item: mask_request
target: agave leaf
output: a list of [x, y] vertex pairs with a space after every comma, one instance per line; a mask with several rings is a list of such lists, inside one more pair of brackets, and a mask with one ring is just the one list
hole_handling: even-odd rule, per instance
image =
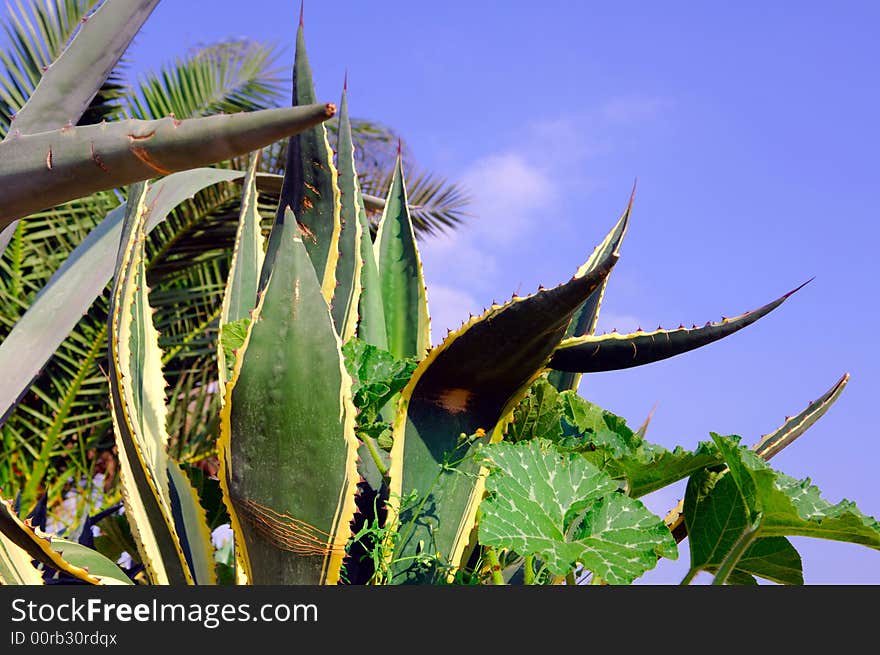
[[[323, 296], [329, 305], [333, 300], [336, 284], [335, 276], [339, 249], [340, 221], [340, 201], [337, 174], [326, 130], [323, 124], [314, 121], [308, 129], [298, 131], [289, 139], [285, 171], [276, 218], [276, 222], [283, 220], [287, 207], [291, 208], [303, 234], [303, 241], [312, 261], [321, 286]], [[312, 106], [316, 98], [311, 71], [306, 52], [301, 20], [297, 33], [293, 75], [293, 108]], [[261, 275], [260, 288], [264, 288], [271, 273], [272, 261], [281, 244], [277, 242], [278, 234], [273, 231], [269, 238], [266, 257], [268, 264]]]
[[205, 557], [199, 550], [212, 552], [207, 526], [204, 511], [191, 507], [192, 494], [182, 489], [175, 464], [169, 459], [166, 451], [168, 440], [166, 428], [165, 383], [161, 368], [161, 353], [149, 303], [144, 256], [146, 183], [139, 183], [130, 188], [109, 312], [109, 354], [112, 415], [119, 457], [123, 497], [140, 556], [153, 584], [209, 584], [214, 582], [212, 566], [208, 579], [198, 577], [206, 572], [195, 565]]
[[341, 230], [339, 238], [339, 258], [335, 275], [338, 286], [335, 292], [331, 309], [337, 331], [344, 343], [356, 333], [358, 322], [359, 306], [362, 287], [361, 279], [363, 264], [363, 252], [362, 248], [363, 232], [366, 216], [356, 171], [346, 90], [344, 87], [339, 112], [339, 124], [337, 145], [338, 179], [341, 201], [340, 219], [341, 223]]
[[199, 497], [190, 481], [179, 465], [173, 461], [169, 461], [167, 466], [171, 507], [177, 533], [181, 541], [181, 546], [186, 558], [187, 563], [196, 584], [217, 584], [214, 562], [214, 550], [205, 509], [201, 506]]
[[641, 502], [619, 493], [619, 485], [598, 468], [577, 455], [557, 451], [549, 440], [535, 439], [517, 444], [499, 443], [481, 449], [491, 468], [486, 487], [489, 494], [481, 507], [479, 539], [482, 544], [511, 550], [522, 555], [537, 554], [555, 576], [567, 574], [579, 563], [610, 584], [627, 584], [655, 566], [659, 557], [678, 559], [676, 543], [659, 517], [653, 515]]
[[[22, 521], [17, 515], [10, 501], [0, 498], [0, 530], [5, 538], [0, 545], [8, 552], [12, 553], [12, 548], [16, 547], [25, 551], [30, 559], [72, 576], [87, 583], [95, 585], [100, 584], [100, 580], [81, 567], [74, 565], [67, 561], [51, 546], [52, 536], [31, 525], [29, 520]], [[17, 567], [13, 575], [17, 578], [28, 581], [32, 578], [20, 564], [20, 554], [14, 553], [13, 557]]]
[[[218, 362], [220, 393], [225, 395], [225, 387], [233, 362], [226, 359], [228, 331], [224, 330], [225, 326], [241, 325], [242, 321], [249, 318], [257, 302], [257, 290], [260, 272], [264, 259], [264, 245], [257, 202], [258, 197], [255, 179], [259, 156], [255, 155], [251, 160], [243, 186], [240, 216], [220, 316], [220, 348], [218, 348]], [[244, 326], [241, 331], [247, 331]]]
[[97, 191], [115, 188], [135, 182], [214, 163], [256, 150], [288, 135], [295, 134], [328, 118], [336, 112], [333, 104], [314, 104], [308, 106], [265, 110], [190, 119], [179, 121], [171, 117], [153, 121], [132, 120], [60, 129], [31, 135], [16, 136], [0, 144], [0, 208], [0, 230], [15, 219]]
[[[5, 372], [0, 378], [0, 423], [4, 422], [44, 365], [112, 278], [121, 234], [121, 226], [127, 205], [123, 203], [107, 215], [74, 250], [45, 286], [22, 317], [0, 345], [0, 369]], [[242, 177], [242, 172], [206, 168], [177, 173], [161, 180], [151, 186], [146, 199], [149, 212], [145, 228], [148, 232], [165, 219], [169, 212], [181, 202], [207, 186]]]
[[105, 0], [94, 13], [84, 18], [80, 28], [66, 49], [46, 70], [36, 88], [24, 106], [17, 112], [11, 124], [7, 137], [17, 131], [23, 134], [33, 134], [59, 128], [69, 123], [76, 124], [119, 60], [136, 34], [158, 4], [159, 0]]
[[400, 359], [411, 357], [422, 359], [430, 348], [430, 321], [423, 272], [408, 207], [401, 157], [398, 157], [392, 182], [388, 194], [374, 245], [374, 249], [379, 271], [388, 347], [388, 351]]
[[762, 437], [754, 447], [756, 454], [766, 461], [770, 459], [800, 436], [812, 425], [827, 412], [840, 395], [849, 381], [850, 376], [847, 372], [840, 378], [836, 384], [821, 396], [808, 404], [805, 410], [792, 417], [786, 417], [785, 423], [774, 431]]
[[32, 563], [32, 558], [19, 546], [0, 531], [0, 585], [42, 585], [43, 581], [41, 574]]
[[254, 584], [335, 584], [338, 580], [355, 509], [356, 465], [355, 409], [351, 398], [350, 379], [344, 368], [341, 346], [317, 277], [293, 213], [288, 209], [284, 220], [275, 222], [276, 242], [285, 245], [276, 251], [268, 282], [260, 297], [242, 354], [237, 357], [234, 376], [227, 386], [219, 446], [221, 459], [220, 476], [236, 539], [236, 545], [248, 579]]
[[[436, 578], [438, 570], [418, 567], [416, 556], [440, 554], [440, 564], [457, 567], [467, 547], [483, 488], [485, 471], [473, 455], [475, 446], [486, 439], [460, 439], [458, 435], [479, 435], [482, 429], [491, 441], [500, 440], [514, 407], [543, 369], [577, 308], [602, 282], [618, 258], [610, 251], [589, 274], [581, 270], [569, 281], [552, 289], [544, 289], [526, 298], [515, 298], [502, 306], [495, 306], [450, 334], [422, 360], [400, 398], [391, 453], [389, 519], [391, 526], [398, 522], [399, 537], [392, 564], [393, 582], [413, 583]], [[414, 490], [422, 500], [416, 507], [401, 508], [401, 496]]]
[[[566, 331], [565, 338], [571, 338], [594, 334], [602, 302], [608, 283], [608, 277], [602, 284], [581, 306], [573, 317]], [[615, 252], [619, 257], [621, 244], [626, 234], [633, 205], [635, 190], [634, 186], [626, 208], [618, 221], [594, 251], [584, 266], [587, 271], [598, 263], [606, 252]], [[574, 372], [553, 370], [548, 375], [548, 380], [559, 391], [578, 389], [582, 373]]]
[[758, 309], [732, 318], [724, 318], [721, 322], [709, 323], [702, 327], [687, 328], [681, 327], [674, 330], [659, 329], [652, 332], [639, 331], [629, 334], [612, 333], [600, 336], [587, 336], [565, 339], [554, 353], [549, 365], [553, 370], [585, 373], [616, 370], [643, 365], [669, 358], [708, 344], [730, 335], [762, 318], [780, 305], [788, 298], [804, 286], [802, 285]]

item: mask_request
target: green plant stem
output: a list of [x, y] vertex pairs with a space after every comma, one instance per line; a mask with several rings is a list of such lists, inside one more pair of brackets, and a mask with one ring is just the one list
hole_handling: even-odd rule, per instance
[[727, 554], [719, 567], [713, 580], [712, 585], [724, 585], [744, 553], [756, 538], [759, 532], [762, 521], [762, 514], [759, 513], [752, 524], [747, 526], [741, 535]]
[[573, 571], [570, 571], [565, 577], [565, 584], [568, 586], [577, 586], [577, 583], [575, 575]]
[[524, 560], [524, 585], [535, 585], [535, 576], [534, 563], [535, 559], [534, 555], [527, 555]]
[[699, 569], [691, 568], [687, 573], [680, 583], [681, 586], [686, 586], [690, 584], [695, 577], [699, 573]]
[[493, 585], [497, 585], [502, 586], [506, 584], [503, 577], [500, 562], [497, 554], [494, 548], [488, 546], [484, 546], [484, 553], [488, 561]]
[[376, 465], [378, 470], [384, 479], [388, 477], [388, 470], [382, 461], [374, 439], [366, 434], [360, 437], [364, 444], [365, 444], [370, 455]]

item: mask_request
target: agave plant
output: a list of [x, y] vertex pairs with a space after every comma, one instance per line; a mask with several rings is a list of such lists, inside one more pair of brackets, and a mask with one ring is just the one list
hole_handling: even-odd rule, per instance
[[[146, 233], [178, 199], [174, 191], [185, 179], [244, 178], [237, 232], [220, 313], [217, 352], [221, 404], [218, 475], [223, 504], [234, 534], [236, 581], [257, 584], [333, 584], [360, 581], [382, 584], [575, 581], [575, 571], [586, 570], [605, 583], [631, 583], [663, 557], [678, 557], [677, 541], [690, 532], [692, 571], [714, 571], [718, 583], [741, 583], [759, 577], [797, 583], [800, 561], [786, 536], [807, 534], [880, 548], [880, 524], [850, 503], [828, 504], [808, 482], [797, 482], [769, 468], [765, 461], [803, 433], [838, 398], [849, 376], [749, 450], [735, 438], [716, 435], [692, 449], [664, 450], [576, 393], [578, 376], [656, 362], [724, 338], [769, 314], [795, 292], [790, 292], [754, 311], [697, 328], [596, 336], [593, 332], [603, 296], [631, 218], [633, 195], [612, 230], [566, 283], [491, 307], [432, 345], [428, 303], [400, 152], [375, 236], [370, 228], [353, 153], [346, 91], [342, 89], [335, 161], [324, 123], [316, 121], [289, 138], [278, 206], [267, 242], [262, 237], [256, 155], [246, 171], [199, 169], [129, 186], [120, 226], [108, 243], [117, 245], [107, 325], [112, 417], [127, 519], [150, 584], [211, 584], [217, 581], [204, 498], [195, 493], [189, 471], [170, 454], [163, 362], [147, 278]], [[9, 584], [40, 578], [30, 562], [94, 584], [130, 581], [113, 563], [46, 535], [6, 503], [0, 504], [0, 578]], [[664, 520], [647, 510], [638, 498], [686, 477], [690, 481], [683, 505]], [[295, 110], [317, 106], [300, 23], [294, 68]], [[706, 517], [731, 516], [722, 526]]]
[[[0, 438], [9, 457], [0, 459], [0, 485], [21, 489], [23, 503], [29, 507], [42, 492], [59, 499], [70, 478], [91, 480], [96, 470], [105, 470], [109, 501], [117, 493], [111, 475], [115, 464], [106, 379], [106, 317], [112, 268], [104, 265], [90, 283], [81, 281], [83, 271], [94, 264], [96, 237], [121, 217], [122, 209], [102, 223], [125, 196], [124, 187], [95, 193], [30, 215], [0, 231], [0, 335], [0, 366], [16, 371], [0, 391]], [[77, 53], [67, 54], [65, 68], [51, 67], [83, 23], [95, 49], [106, 51], [106, 58], [86, 71], [100, 87], [79, 118], [73, 95], [69, 105], [51, 104], [52, 111], [63, 108], [64, 116], [55, 126], [83, 126], [124, 119], [152, 120], [173, 116], [178, 119], [252, 111], [279, 105], [283, 95], [273, 48], [244, 40], [205, 46], [156, 72], [142, 76], [132, 90], [126, 86], [124, 61], [116, 61], [131, 36], [147, 18], [147, 4], [133, 12], [121, 31], [97, 24], [96, 0], [54, 0], [43, 2], [16, 0], [4, 22], [11, 46], [0, 55], [8, 71], [0, 79], [0, 135], [25, 134], [27, 114], [51, 116], [38, 109], [22, 109], [48, 71], [41, 93], [49, 93], [50, 86], [64, 84], [67, 72], [80, 79], [84, 71], [72, 67]], [[152, 230], [147, 246], [149, 275], [164, 353], [172, 453], [185, 462], [210, 457], [216, 437], [219, 397], [209, 391], [216, 382], [214, 341], [242, 191], [241, 175], [231, 181], [204, 178], [173, 187], [186, 196], [201, 187], [190, 200], [169, 203], [170, 215]], [[460, 219], [463, 198], [455, 184], [426, 185], [421, 207], [414, 207], [416, 228], [424, 234]], [[376, 179], [387, 164], [384, 147], [394, 136], [383, 126], [359, 120], [354, 135], [360, 159]], [[265, 212], [277, 203], [286, 141], [275, 141], [263, 151], [258, 179]], [[67, 313], [58, 317], [52, 296], [37, 298], [66, 259], [77, 281], [69, 288], [53, 278], [55, 293], [83, 292], [66, 304]], [[27, 364], [20, 349], [35, 325], [44, 325], [49, 314], [57, 328], [27, 350]], [[243, 168], [245, 159], [234, 158], [219, 168]], [[381, 199], [367, 197], [368, 209], [381, 211]], [[53, 149], [51, 162], [57, 174], [60, 154]]]

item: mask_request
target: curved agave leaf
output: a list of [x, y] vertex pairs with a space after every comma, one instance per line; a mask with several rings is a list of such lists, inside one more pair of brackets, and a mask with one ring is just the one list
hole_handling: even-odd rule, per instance
[[154, 121], [120, 121], [91, 126], [70, 127], [31, 135], [18, 136], [0, 143], [0, 208], [0, 227], [4, 227], [15, 219], [93, 192], [119, 187], [134, 182], [210, 164], [253, 151], [288, 135], [295, 134], [332, 116], [336, 112], [333, 104], [314, 104], [308, 106], [265, 110], [182, 120], [167, 118]]
[[565, 339], [555, 351], [548, 367], [554, 370], [585, 373], [616, 370], [643, 365], [669, 358], [722, 339], [755, 322], [772, 311], [805, 285], [809, 281], [758, 309], [732, 318], [724, 318], [721, 322], [709, 323], [702, 327], [685, 328], [681, 327], [675, 330], [658, 330], [651, 332], [638, 331], [630, 334], [613, 333], [599, 336], [587, 336]]
[[[602, 302], [608, 283], [607, 277], [598, 289], [592, 293], [575, 314], [564, 335], [568, 338], [594, 334]], [[634, 199], [635, 190], [634, 186], [627, 205], [620, 219], [597, 247], [584, 265], [585, 272], [589, 271], [602, 257], [605, 252], [612, 251], [619, 256], [621, 244], [626, 233], [628, 226]], [[575, 372], [553, 370], [548, 375], [548, 380], [558, 391], [571, 390], [576, 390], [580, 384], [581, 373]]]
[[0, 585], [42, 585], [43, 581], [41, 574], [32, 563], [32, 559], [27, 553], [0, 530]]
[[206, 571], [205, 562], [212, 562], [213, 552], [204, 514], [177, 465], [167, 457], [166, 409], [164, 398], [165, 383], [161, 368], [161, 353], [149, 303], [144, 252], [146, 209], [146, 184], [140, 183], [130, 189], [110, 304], [109, 335], [110, 388], [113, 422], [119, 456], [123, 498], [142, 561], [155, 584], [210, 584], [215, 582], [212, 563]]
[[431, 347], [430, 334], [430, 321], [423, 273], [408, 206], [401, 158], [398, 157], [392, 183], [388, 194], [374, 245], [380, 280], [388, 346], [387, 350], [398, 359], [413, 357], [422, 359]]
[[334, 584], [338, 582], [355, 506], [357, 440], [355, 436], [355, 410], [351, 397], [351, 381], [344, 367], [340, 341], [292, 210], [288, 208], [283, 221], [275, 220], [276, 242], [285, 246], [276, 251], [267, 283], [251, 321], [246, 341], [237, 356], [233, 377], [227, 386], [227, 397], [221, 416], [220, 479], [236, 538], [237, 555], [245, 563], [247, 579], [254, 584]]
[[[0, 545], [5, 550], [16, 547], [26, 552], [29, 558], [56, 570], [61, 571], [90, 584], [96, 585], [102, 582], [86, 570], [67, 561], [51, 546], [52, 537], [31, 525], [29, 520], [22, 521], [15, 512], [10, 501], [0, 498], [0, 530], [5, 538]], [[13, 575], [23, 581], [29, 581], [33, 578], [26, 570], [19, 566]], [[20, 554], [11, 554], [15, 561], [20, 562]], [[8, 546], [11, 541], [12, 547]]]
[[[336, 285], [335, 277], [339, 247], [340, 221], [340, 202], [336, 168], [324, 125], [316, 122], [309, 129], [299, 130], [289, 139], [285, 171], [276, 219], [281, 222], [288, 207], [292, 208], [304, 237], [303, 241], [313, 263], [321, 285], [322, 293], [328, 304], [332, 302]], [[316, 97], [305, 47], [302, 19], [297, 32], [293, 77], [293, 108], [313, 106]], [[275, 254], [281, 245], [273, 229], [268, 242], [266, 260], [268, 264], [261, 276], [260, 289], [264, 288], [268, 280]]]
[[[583, 267], [569, 282], [524, 298], [516, 298], [502, 306], [495, 306], [450, 334], [419, 365], [401, 395], [391, 451], [389, 525], [396, 525], [399, 536], [391, 563], [392, 583], [416, 583], [435, 580], [442, 566], [458, 567], [467, 547], [484, 487], [485, 470], [473, 456], [476, 443], [501, 440], [508, 418], [530, 384], [540, 375], [578, 307], [600, 286], [619, 257], [609, 250], [588, 273]], [[413, 505], [401, 506], [402, 496], [415, 491], [419, 500]], [[421, 567], [419, 559], [439, 555], [439, 561]]]
[[[122, 204], [111, 212], [75, 249], [51, 278], [22, 317], [0, 345], [0, 369], [5, 372], [0, 378], [0, 424], [4, 421], [47, 361], [112, 278], [116, 254], [120, 241], [122, 220], [128, 205]], [[220, 182], [233, 180], [242, 176], [242, 172], [205, 168], [181, 172], [167, 177], [151, 186], [145, 202], [150, 208], [145, 230], [150, 231], [167, 216], [172, 209], [201, 189]]]

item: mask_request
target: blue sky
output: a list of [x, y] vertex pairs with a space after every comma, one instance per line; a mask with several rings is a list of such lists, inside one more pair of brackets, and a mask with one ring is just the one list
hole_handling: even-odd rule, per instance
[[[880, 496], [876, 474], [880, 453], [876, 413], [880, 361], [871, 331], [878, 326], [877, 279], [878, 102], [876, 25], [880, 23], [880, 5], [872, 2], [606, 3], [556, 0], [411, 2], [338, 0], [305, 4], [305, 35], [320, 101], [337, 102], [347, 69], [351, 114], [392, 125], [406, 139], [418, 164], [467, 185], [474, 198], [474, 218], [457, 232], [423, 243], [423, 256], [435, 334], [440, 335], [491, 302], [564, 281], [578, 268], [623, 210], [635, 177], [638, 187], [630, 229], [606, 296], [600, 330], [698, 324], [754, 309], [816, 275], [814, 281], [760, 322], [728, 339], [686, 355], [644, 367], [585, 377], [580, 393], [637, 425], [657, 406], [647, 437], [666, 446], [694, 446], [711, 432], [740, 435], [751, 444], [849, 372], [853, 378], [834, 408], [772, 465], [798, 478], [810, 476], [831, 502], [852, 498], [865, 513], [880, 517]], [[207, 1], [163, 0], [131, 50], [132, 71], [154, 68], [197, 44], [240, 36], [279, 43], [290, 65], [299, 7], [293, 0]], [[806, 583], [880, 583], [880, 554], [865, 547], [795, 538], [803, 557]], [[676, 584], [687, 570], [688, 552], [683, 543], [679, 562], [664, 562], [641, 581]], [[664, 514], [684, 492], [682, 484], [647, 499], [653, 510]]]

